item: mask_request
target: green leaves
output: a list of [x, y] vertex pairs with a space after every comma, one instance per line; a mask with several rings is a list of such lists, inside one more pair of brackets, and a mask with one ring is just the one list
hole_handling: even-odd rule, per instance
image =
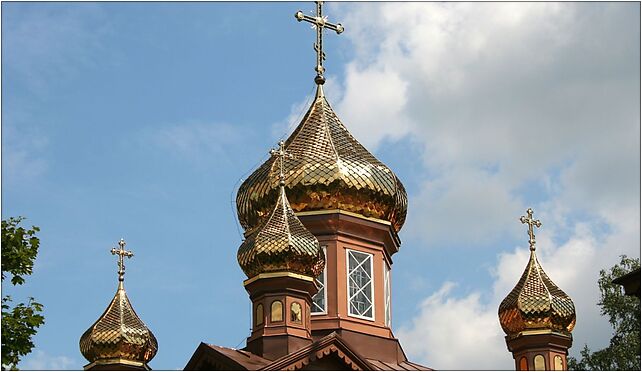
[[2, 236], [1, 240], [2, 246], [1, 264], [2, 272], [2, 282], [8, 274], [12, 274], [11, 283], [15, 285], [23, 284], [25, 281], [24, 276], [32, 274], [34, 261], [37, 255], [40, 241], [34, 234], [40, 230], [34, 226], [28, 230], [17, 225], [25, 218], [21, 217], [14, 218], [12, 217], [7, 220], [2, 220]]
[[[2, 304], [1, 337], [2, 341], [1, 362], [3, 370], [8, 369], [15, 370], [22, 356], [26, 355], [35, 347], [31, 339], [37, 332], [37, 328], [44, 324], [43, 305], [37, 302], [32, 296], [27, 303], [20, 303], [12, 307], [12, 299], [9, 295], [2, 297]], [[16, 286], [25, 283], [25, 276], [32, 274], [34, 262], [37, 255], [40, 241], [34, 234], [40, 230], [34, 226], [28, 230], [17, 225], [25, 218], [20, 217], [2, 220], [2, 248], [1, 263], [3, 284], [5, 278], [11, 276], [11, 283]]]
[[601, 298], [598, 304], [601, 308], [601, 314], [608, 316], [614, 331], [608, 347], [592, 353], [586, 344], [581, 351], [581, 356], [580, 360], [571, 357], [568, 361], [568, 368], [574, 370], [640, 370], [640, 309], [640, 299], [632, 296], [625, 296], [620, 285], [611, 283], [614, 279], [626, 274], [640, 267], [640, 260], [621, 256], [621, 262], [608, 270], [601, 270], [598, 284], [601, 294]]
[[12, 308], [10, 307], [11, 299], [9, 295], [2, 298], [2, 322], [1, 326], [2, 330], [2, 369], [8, 369], [15, 370], [20, 360], [21, 356], [27, 355], [33, 348], [32, 336], [36, 334], [37, 328], [44, 324], [44, 317], [40, 314], [43, 309], [42, 304], [35, 302], [32, 297], [27, 304], [19, 303]]

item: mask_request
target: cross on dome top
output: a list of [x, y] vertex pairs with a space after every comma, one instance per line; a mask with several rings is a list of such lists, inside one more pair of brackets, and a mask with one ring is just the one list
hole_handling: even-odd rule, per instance
[[317, 75], [315, 78], [315, 83], [321, 86], [325, 81], [323, 74], [325, 70], [323, 66], [323, 60], [325, 60], [325, 54], [323, 51], [323, 47], [322, 43], [323, 39], [323, 30], [326, 28], [334, 31], [338, 34], [342, 33], [344, 30], [343, 26], [339, 23], [333, 24], [327, 21], [327, 16], [323, 16], [322, 9], [323, 1], [316, 1], [316, 17], [306, 15], [300, 10], [295, 13], [295, 18], [299, 21], [305, 21], [311, 23], [316, 30], [316, 42], [313, 47], [317, 54], [317, 64], [315, 68]]
[[125, 250], [126, 243], [122, 237], [118, 243], [119, 249], [113, 248], [111, 250], [112, 255], [119, 255], [118, 260], [119, 272], [118, 270], [119, 277], [119, 281], [121, 284], [124, 280], [125, 269], [124, 258], [125, 257], [131, 258], [134, 255], [133, 252]]
[[279, 174], [280, 186], [285, 186], [284, 166], [283, 162], [285, 158], [293, 158], [292, 154], [287, 152], [285, 148], [285, 143], [282, 139], [278, 144], [278, 149], [271, 149], [270, 152], [271, 155], [278, 158], [279, 160], [280, 173]]
[[529, 229], [528, 229], [530, 249], [531, 251], [535, 251], [535, 240], [534, 227], [541, 227], [541, 221], [533, 219], [533, 210], [529, 207], [526, 212], [527, 212], [527, 216], [521, 216], [520, 221], [524, 224], [529, 224]]

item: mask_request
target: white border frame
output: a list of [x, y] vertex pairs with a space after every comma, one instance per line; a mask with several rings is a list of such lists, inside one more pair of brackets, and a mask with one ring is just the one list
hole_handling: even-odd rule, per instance
[[[375, 305], [375, 299], [374, 276], [375, 278], [373, 263], [374, 259], [374, 255], [370, 253], [346, 248], [346, 272], [345, 270], [346, 278], [346, 298], [347, 312], [348, 316], [356, 318], [363, 319], [371, 321], [375, 321], [376, 308]], [[350, 251], [370, 256], [370, 268], [371, 276], [370, 280], [371, 284], [371, 293], [372, 313], [372, 317], [369, 317], [356, 314], [352, 314], [350, 310], [350, 301], [349, 270], [349, 253]]]
[[[324, 256], [326, 257], [326, 263], [324, 267], [323, 273], [324, 283], [323, 293], [324, 299], [324, 311], [322, 312], [317, 312], [311, 311], [311, 316], [318, 315], [327, 315], [328, 311], [328, 307], [327, 286], [327, 245], [323, 245], [322, 248], [324, 252]], [[314, 301], [312, 301], [312, 304], [311, 308], [314, 308]]]
[[384, 291], [384, 323], [387, 327], [392, 328], [392, 298], [391, 273], [391, 269], [388, 265], [385, 259], [383, 261], [383, 267]]

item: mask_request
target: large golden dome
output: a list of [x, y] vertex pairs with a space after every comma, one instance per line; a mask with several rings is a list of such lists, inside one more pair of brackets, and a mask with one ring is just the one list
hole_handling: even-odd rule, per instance
[[256, 229], [248, 235], [238, 250], [237, 259], [242, 269], [249, 278], [263, 273], [285, 271], [315, 278], [322, 272], [325, 265], [325, 257], [315, 236], [307, 230], [295, 215], [288, 202], [284, 187], [280, 186], [278, 190], [278, 198], [268, 218]]
[[[353, 137], [333, 111], [323, 93], [322, 85], [318, 85], [315, 99], [301, 122], [285, 143], [286, 151], [294, 156], [284, 159], [285, 183], [291, 207], [295, 212], [340, 209], [392, 222], [393, 229], [398, 232], [404, 224], [407, 211], [407, 196], [404, 187], [393, 171], [378, 160]], [[279, 194], [279, 167], [274, 158], [270, 158], [248, 177], [239, 188], [236, 201], [239, 219], [247, 234], [254, 230], [270, 213]]]

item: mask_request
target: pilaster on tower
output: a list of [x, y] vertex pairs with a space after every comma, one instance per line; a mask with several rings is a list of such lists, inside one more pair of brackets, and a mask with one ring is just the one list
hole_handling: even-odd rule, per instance
[[572, 336], [571, 332], [575, 326], [576, 316], [574, 305], [570, 297], [552, 282], [539, 264], [535, 252], [535, 240], [534, 227], [541, 227], [541, 221], [533, 219], [533, 211], [529, 208], [526, 215], [520, 218], [521, 222], [529, 225], [530, 258], [524, 272], [516, 286], [501, 303], [498, 311], [500, 323], [505, 333], [508, 350], [513, 354], [516, 370], [567, 370], [567, 362], [568, 350], [572, 345]]

